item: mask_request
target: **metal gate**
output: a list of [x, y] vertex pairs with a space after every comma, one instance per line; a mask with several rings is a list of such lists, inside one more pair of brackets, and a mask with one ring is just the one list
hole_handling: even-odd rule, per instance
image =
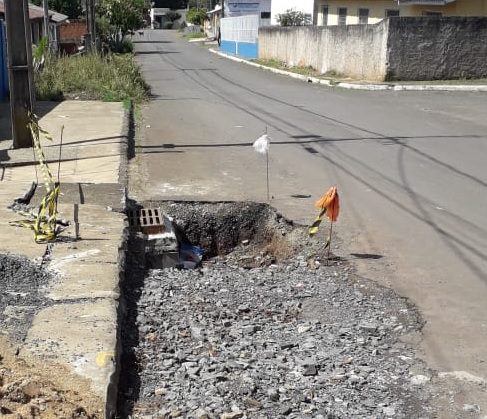
[[8, 90], [7, 68], [6, 45], [6, 34], [4, 21], [0, 19], [0, 101], [6, 98]]
[[258, 31], [260, 23], [260, 17], [257, 15], [247, 15], [249, 16], [231, 17], [221, 19], [221, 50], [226, 53], [252, 59], [258, 58]]

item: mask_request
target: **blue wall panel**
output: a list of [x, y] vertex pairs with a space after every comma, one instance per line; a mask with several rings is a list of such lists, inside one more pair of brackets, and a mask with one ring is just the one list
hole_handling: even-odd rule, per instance
[[222, 39], [221, 41], [220, 50], [225, 53], [227, 54], [236, 55], [236, 42], [232, 41], [226, 41]]
[[254, 59], [258, 58], [258, 43], [248, 43], [242, 42], [228, 41], [222, 40], [221, 43], [220, 50], [224, 53], [243, 57], [249, 59]]
[[257, 59], [258, 57], [258, 44], [254, 43], [238, 42], [236, 47], [237, 49], [236, 55], [249, 59]]

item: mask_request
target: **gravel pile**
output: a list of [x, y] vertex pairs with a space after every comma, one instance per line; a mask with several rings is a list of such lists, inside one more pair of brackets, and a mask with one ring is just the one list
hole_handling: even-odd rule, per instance
[[47, 304], [43, 292], [44, 288], [47, 284], [49, 277], [48, 273], [43, 269], [26, 258], [10, 255], [0, 254], [0, 324], [2, 333], [8, 333], [10, 337], [17, 341], [21, 341], [24, 339], [33, 317], [36, 312]]
[[411, 350], [398, 340], [401, 335], [419, 330], [421, 326], [416, 312], [405, 301], [389, 290], [355, 277], [348, 266], [337, 263], [332, 267], [326, 267], [301, 255], [279, 265], [248, 268], [248, 259], [237, 253], [207, 261], [202, 269], [193, 271], [161, 270], [150, 271], [143, 284], [132, 296], [137, 303], [132, 312], [136, 328], [125, 341], [133, 344], [125, 349], [132, 356], [137, 370], [125, 384], [121, 394], [127, 412], [132, 411], [132, 417], [247, 418], [409, 418], [431, 417], [428, 406], [430, 395], [428, 378], [413, 374], [412, 370], [418, 365]]

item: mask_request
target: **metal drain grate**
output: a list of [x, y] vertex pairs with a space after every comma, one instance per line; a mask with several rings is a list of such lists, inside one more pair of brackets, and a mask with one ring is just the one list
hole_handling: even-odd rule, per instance
[[147, 234], [155, 234], [164, 232], [165, 228], [164, 218], [161, 212], [160, 208], [140, 208], [142, 209], [129, 210], [127, 214], [129, 223], [129, 226], [135, 229], [140, 230]]

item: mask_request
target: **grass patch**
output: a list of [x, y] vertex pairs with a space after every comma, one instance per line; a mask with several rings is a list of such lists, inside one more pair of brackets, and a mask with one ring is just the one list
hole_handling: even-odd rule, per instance
[[288, 66], [285, 62], [274, 59], [256, 59], [252, 62], [265, 66], [279, 69], [288, 71], [306, 76], [312, 76], [317, 77], [319, 76], [319, 72], [315, 70], [312, 66]]
[[86, 54], [88, 55], [58, 57], [50, 56], [46, 61], [44, 68], [35, 76], [36, 92], [38, 100], [62, 100], [66, 98], [77, 98], [85, 100], [99, 100], [111, 102], [124, 102], [131, 101], [138, 103], [145, 99], [148, 93], [148, 87], [144, 81], [132, 54], [109, 54], [105, 56], [97, 54]]
[[206, 34], [202, 32], [188, 32], [190, 33], [185, 33], [181, 36], [184, 36], [182, 37], [189, 40], [190, 39], [197, 39], [206, 38]]

